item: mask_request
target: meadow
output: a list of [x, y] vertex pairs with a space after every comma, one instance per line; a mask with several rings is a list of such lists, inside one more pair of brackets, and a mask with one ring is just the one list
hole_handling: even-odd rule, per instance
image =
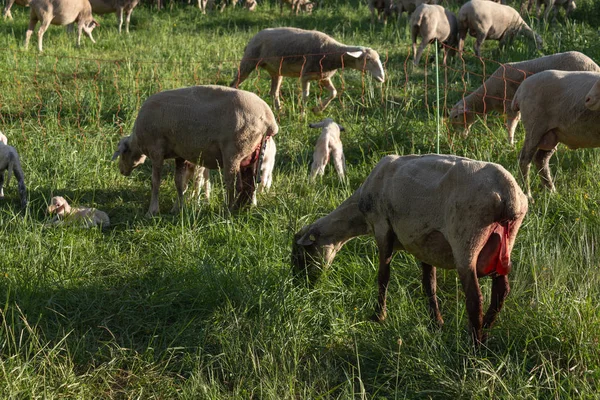
[[[485, 347], [475, 351], [468, 333], [463, 291], [455, 271], [438, 270], [438, 294], [445, 327], [436, 330], [429, 318], [418, 261], [402, 252], [394, 256], [388, 300], [388, 319], [380, 324], [368, 321], [377, 303], [377, 249], [371, 237], [350, 240], [313, 288], [295, 283], [290, 268], [291, 238], [298, 229], [333, 210], [358, 187], [380, 158], [389, 154], [424, 154], [437, 151], [435, 81], [431, 48], [419, 67], [412, 67], [407, 23], [372, 26], [365, 1], [328, 1], [311, 15], [294, 17], [263, 1], [254, 14], [240, 8], [204, 15], [188, 4], [173, 4], [160, 11], [146, 5], [134, 9], [130, 35], [118, 35], [114, 15], [100, 16], [95, 45], [83, 36], [81, 48], [75, 48], [75, 37], [60, 27], [50, 27], [44, 38], [44, 53], [38, 54], [35, 34], [27, 52], [22, 46], [29, 15], [26, 9], [13, 6], [14, 21], [0, 21], [0, 128], [20, 153], [30, 197], [27, 211], [20, 211], [15, 181], [5, 188], [6, 198], [0, 201], [0, 398], [89, 399], [112, 398], [168, 399], [466, 398], [594, 399], [600, 397], [600, 210], [600, 150], [569, 150], [562, 145], [550, 162], [558, 193], [549, 195], [532, 174], [534, 198], [512, 253], [511, 292]], [[258, 205], [231, 215], [224, 208], [224, 194], [218, 171], [213, 171], [213, 194], [210, 201], [190, 199], [181, 214], [168, 214], [175, 197], [172, 162], [168, 162], [160, 194], [161, 215], [145, 218], [150, 196], [150, 162], [123, 178], [111, 158], [119, 139], [130, 132], [141, 103], [156, 91], [198, 84], [230, 84], [248, 39], [263, 27], [288, 26], [322, 30], [346, 44], [370, 46], [380, 52], [388, 75], [383, 86], [355, 71], [341, 71], [333, 80], [341, 95], [320, 115], [299, 113], [300, 82], [284, 79], [273, 187], [269, 193], [258, 195]], [[600, 3], [581, 0], [572, 19], [545, 23], [534, 18], [529, 21], [545, 40], [541, 53], [519, 39], [502, 52], [495, 41], [482, 46], [483, 62], [469, 54], [441, 70], [442, 96], [439, 104], [442, 114], [467, 91], [472, 90], [501, 63], [576, 49], [600, 62]], [[500, 163], [518, 178], [518, 153], [525, 133], [518, 127], [515, 146], [508, 145], [502, 117], [491, 116], [475, 125], [467, 139], [441, 125], [440, 152]], [[330, 116], [347, 128], [342, 137], [348, 168], [347, 178], [340, 182], [331, 165], [314, 185], [307, 180], [314, 143], [320, 132], [307, 125]], [[105, 230], [47, 226], [46, 206], [53, 195], [62, 195], [76, 205], [94, 206], [109, 213], [112, 226]], [[252, 75], [240, 88], [259, 93], [270, 105], [266, 72]], [[480, 279], [487, 306], [491, 280]], [[324, 91], [313, 85], [311, 107]], [[467, 51], [472, 52], [473, 38], [467, 39]]]

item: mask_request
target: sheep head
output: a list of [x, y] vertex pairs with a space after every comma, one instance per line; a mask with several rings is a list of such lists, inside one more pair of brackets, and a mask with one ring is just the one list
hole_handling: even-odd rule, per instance
[[292, 246], [292, 252], [291, 261], [293, 270], [296, 277], [301, 279], [308, 278], [310, 283], [314, 283], [324, 268], [328, 266], [334, 258], [339, 248], [334, 245], [329, 245], [319, 244], [322, 238], [318, 228], [313, 225], [304, 227], [294, 235]]
[[384, 82], [385, 78], [385, 73], [378, 53], [374, 50], [370, 48], [362, 48], [361, 50], [355, 51], [350, 51], [345, 53], [347, 59], [349, 59], [349, 66], [355, 69], [363, 71], [368, 71], [378, 82]]
[[463, 137], [467, 137], [469, 133], [471, 125], [474, 123], [474, 113], [471, 112], [469, 108], [465, 103], [464, 100], [461, 100], [453, 106], [450, 112], [449, 119], [449, 126], [455, 131], [461, 129], [463, 130], [462, 135]]
[[49, 214], [56, 214], [60, 216], [63, 216], [70, 213], [71, 209], [70, 205], [68, 203], [62, 196], [57, 196], [52, 198], [47, 210]]
[[316, 123], [309, 123], [309, 127], [312, 128], [321, 128], [325, 127], [330, 124], [334, 124], [337, 125], [340, 131], [345, 131], [344, 127], [338, 124], [336, 124], [332, 118], [326, 118], [321, 121]]
[[131, 136], [128, 136], [120, 140], [117, 151], [113, 155], [112, 159], [113, 161], [120, 156], [119, 164], [119, 168], [122, 175], [126, 176], [130, 175], [133, 169], [145, 162], [146, 156], [141, 153], [137, 147], [132, 148], [131, 141]]
[[600, 111], [600, 80], [598, 80], [592, 87], [585, 97], [585, 107], [593, 111]]

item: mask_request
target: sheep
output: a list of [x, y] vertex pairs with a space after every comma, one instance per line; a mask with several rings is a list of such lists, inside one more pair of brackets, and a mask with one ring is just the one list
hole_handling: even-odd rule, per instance
[[20, 6], [24, 7], [28, 7], [31, 1], [32, 0], [6, 0], [6, 3], [3, 12], [3, 16], [6, 20], [7, 17], [10, 21], [11, 20], [13, 19], [12, 15], [10, 11], [11, 8], [15, 3]]
[[327, 118], [317, 123], [311, 123], [308, 127], [315, 128], [322, 128], [321, 134], [317, 140], [314, 150], [310, 178], [313, 182], [317, 175], [324, 175], [325, 167], [329, 161], [330, 153], [333, 157], [333, 163], [339, 178], [343, 180], [345, 173], [345, 160], [342, 143], [340, 136], [340, 131], [345, 131], [344, 127], [337, 124], [332, 118]]
[[503, 64], [477, 89], [457, 102], [452, 108], [449, 115], [451, 126], [455, 128], [460, 127], [464, 128], [463, 136], [467, 136], [472, 125], [475, 121], [477, 115], [485, 115], [493, 111], [507, 115], [506, 124], [509, 144], [514, 145], [514, 133], [521, 114], [512, 110], [511, 103], [516, 91], [523, 80], [533, 74], [550, 69], [569, 71], [587, 71], [600, 72], [600, 68], [592, 59], [579, 52], [572, 51], [551, 55], [526, 61]]
[[[194, 198], [200, 195], [200, 187], [203, 187], [206, 200], [210, 198], [211, 187], [209, 169], [186, 161], [185, 169], [184, 182], [187, 182], [193, 179], [193, 190], [190, 197]], [[261, 192], [265, 191], [268, 192], [272, 184], [272, 173], [274, 166], [276, 151], [275, 141], [269, 136], [266, 140], [262, 164], [260, 166], [260, 176], [261, 180], [257, 191]], [[253, 205], [257, 205], [256, 196], [256, 192], [251, 200]]]
[[38, 21], [41, 21], [41, 25], [38, 31], [38, 48], [41, 53], [43, 51], [42, 44], [43, 36], [49, 25], [67, 25], [76, 22], [78, 26], [78, 31], [77, 46], [80, 47], [81, 36], [82, 30], [86, 32], [92, 42], [95, 43], [92, 34], [92, 30], [100, 24], [93, 19], [91, 6], [88, 0], [32, 0], [30, 4], [30, 20], [25, 39], [25, 48], [28, 49], [29, 40]]
[[4, 145], [7, 145], [8, 143], [7, 137], [0, 131], [0, 143]]
[[0, 146], [0, 198], [4, 198], [4, 193], [3, 189], [4, 183], [4, 172], [7, 171], [6, 184], [10, 183], [11, 175], [13, 173], [18, 182], [18, 188], [22, 209], [26, 208], [27, 204], [27, 195], [26, 186], [24, 180], [24, 175], [18, 154], [15, 148], [8, 145], [4, 144]]
[[529, 177], [530, 163], [534, 160], [543, 185], [552, 192], [556, 190], [551, 177], [549, 165], [549, 160], [560, 142], [572, 149], [600, 147], [600, 114], [585, 107], [584, 94], [600, 79], [600, 72], [572, 72], [552, 70], [540, 72], [525, 80], [520, 86], [516, 93], [512, 103], [513, 111], [520, 111], [526, 134], [523, 146], [519, 155], [519, 164], [526, 188], [528, 197], [532, 200]]
[[394, 7], [393, 0], [369, 0], [369, 7], [371, 14], [371, 24], [374, 24], [375, 18], [376, 11], [378, 16], [378, 21], [383, 19], [384, 24], [387, 24], [387, 19], [392, 13], [395, 9]]
[[119, 34], [121, 33], [123, 22], [123, 14], [125, 11], [126, 18], [125, 29], [126, 33], [129, 33], [129, 27], [131, 14], [133, 10], [138, 4], [140, 0], [89, 0], [94, 14], [103, 14], [116, 13], [119, 25], [118, 30]]
[[541, 11], [542, 3], [545, 7], [544, 19], [548, 19], [551, 11], [554, 10], [555, 18], [558, 12], [558, 7], [561, 6], [565, 9], [567, 18], [577, 7], [574, 0], [537, 0], [536, 14], [539, 18]]
[[[436, 267], [457, 270], [466, 298], [466, 305], [473, 338], [477, 344], [485, 340], [482, 329], [491, 327], [509, 291], [507, 274], [511, 271], [510, 255], [520, 226], [528, 209], [528, 202], [513, 176], [500, 165], [451, 155], [431, 155], [386, 156], [376, 166], [360, 187], [334, 211], [298, 231], [293, 239], [291, 260], [295, 276], [314, 282], [321, 269], [330, 265], [337, 253], [348, 240], [361, 235], [374, 235], [379, 252], [378, 306], [373, 320], [382, 321], [387, 317], [386, 296], [390, 275], [390, 262], [395, 251], [403, 250], [421, 260], [423, 275], [423, 287], [429, 299], [430, 314], [440, 327], [443, 323], [436, 297]], [[488, 275], [492, 277], [492, 301], [484, 318], [482, 315], [482, 297], [477, 278]]]
[[600, 80], [595, 83], [586, 95], [585, 100], [585, 107], [591, 110], [596, 111], [600, 111]]
[[171, 212], [177, 212], [182, 206], [186, 161], [211, 169], [222, 169], [229, 208], [235, 210], [251, 201], [254, 191], [255, 166], [261, 149], [261, 143], [266, 137], [276, 135], [279, 129], [272, 111], [266, 103], [255, 94], [241, 90], [213, 85], [205, 85], [164, 91], [150, 96], [143, 104], [135, 121], [132, 134], [120, 140], [117, 151], [113, 155], [113, 160], [120, 156], [119, 165], [120, 172], [127, 177], [133, 169], [143, 163], [147, 155], [152, 162], [152, 185], [150, 206], [147, 215], [152, 216], [159, 211], [158, 196], [162, 166], [165, 159], [175, 158], [175, 184], [178, 197]]
[[110, 221], [108, 215], [104, 212], [94, 208], [78, 207], [71, 207], [65, 199], [61, 196], [57, 196], [52, 198], [47, 210], [49, 214], [56, 214], [50, 222], [51, 225], [78, 225], [84, 228], [90, 228], [98, 226], [102, 228], [106, 228], [110, 226]]
[[[423, 52], [426, 46], [436, 40], [440, 43], [444, 43], [444, 56], [443, 61], [446, 65], [447, 54], [454, 55], [458, 40], [458, 25], [456, 17], [452, 12], [439, 5], [434, 5], [422, 4], [413, 13], [410, 19], [411, 33], [413, 46], [414, 62], [414, 66], [418, 65]], [[417, 51], [416, 44], [418, 35], [420, 34], [422, 41]]]
[[283, 7], [284, 3], [291, 5], [291, 13], [295, 13], [296, 16], [301, 10], [311, 15], [314, 5], [314, 3], [309, 0], [278, 0], [280, 8], [280, 14], [283, 14]]
[[534, 38], [537, 48], [540, 49], [543, 43], [542, 38], [527, 25], [516, 10], [509, 6], [495, 3], [490, 1], [478, 0], [471, 0], [463, 5], [460, 9], [458, 14], [459, 36], [459, 52], [462, 53], [467, 32], [477, 40], [474, 47], [476, 56], [480, 57], [480, 47], [486, 39], [496, 40], [500, 40], [500, 47], [504, 47], [507, 42], [510, 42], [515, 35], [525, 32], [529, 34]]
[[264, 29], [256, 34], [247, 45], [237, 73], [230, 85], [237, 88], [241, 83], [247, 79], [250, 73], [259, 67], [266, 69], [271, 77], [271, 92], [276, 110], [280, 110], [280, 87], [284, 76], [301, 78], [303, 91], [302, 98], [303, 107], [309, 97], [310, 80], [318, 80], [330, 94], [328, 98], [312, 111], [318, 112], [323, 111], [336, 96], [337, 92], [331, 81], [332, 77], [338, 68], [349, 68], [371, 73], [377, 81], [384, 82], [385, 76], [378, 52], [369, 48], [354, 46], [347, 46], [335, 40], [324, 33], [314, 30], [312, 31], [289, 27]]
[[413, 13], [420, 5], [425, 4], [437, 4], [439, 0], [394, 0], [394, 4], [397, 14], [397, 22], [400, 23], [401, 18], [404, 11], [406, 11], [410, 20], [411, 13]]

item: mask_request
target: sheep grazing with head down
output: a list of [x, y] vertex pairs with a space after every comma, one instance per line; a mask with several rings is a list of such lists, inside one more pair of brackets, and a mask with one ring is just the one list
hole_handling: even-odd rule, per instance
[[312, 123], [308, 126], [312, 128], [322, 128], [321, 134], [317, 140], [313, 156], [313, 162], [311, 168], [311, 180], [315, 179], [317, 175], [323, 175], [326, 166], [329, 161], [331, 155], [333, 159], [333, 164], [340, 179], [343, 179], [345, 174], [345, 160], [340, 132], [345, 130], [343, 126], [338, 125], [332, 118], [327, 118], [317, 123]]
[[[414, 58], [414, 65], [418, 65], [423, 52], [426, 46], [435, 41], [445, 44], [444, 51], [443, 63], [446, 64], [448, 52], [453, 57], [458, 41], [458, 26], [456, 16], [450, 11], [439, 5], [433, 5], [423, 4], [417, 8], [412, 15], [410, 20], [412, 43]], [[420, 36], [422, 40], [417, 51], [417, 36]]]
[[1, 137], [0, 139], [3, 144], [0, 144], [0, 198], [4, 198], [4, 191], [3, 191], [5, 180], [5, 176], [4, 172], [7, 171], [6, 180], [7, 186], [10, 182], [11, 176], [13, 173], [18, 182], [18, 187], [21, 203], [21, 207], [24, 208], [27, 206], [27, 197], [26, 186], [24, 180], [24, 175], [18, 154], [15, 148], [6, 144], [7, 142], [6, 137], [0, 132]]
[[376, 80], [383, 83], [385, 75], [378, 53], [373, 49], [357, 46], [347, 46], [339, 42], [322, 32], [305, 30], [295, 28], [285, 27], [264, 29], [256, 34], [247, 45], [237, 73], [230, 85], [237, 88], [254, 71], [259, 67], [265, 69], [271, 77], [271, 94], [276, 109], [280, 109], [280, 90], [283, 77], [301, 77], [303, 91], [302, 104], [306, 103], [309, 95], [310, 81], [315, 80], [320, 82], [331, 95], [318, 107], [314, 108], [315, 112], [323, 111], [336, 96], [337, 92], [330, 79], [339, 68], [348, 68], [371, 73]]
[[516, 93], [512, 103], [513, 111], [520, 111], [525, 131], [525, 139], [519, 155], [519, 164], [527, 192], [528, 197], [531, 198], [531, 193], [529, 177], [530, 163], [534, 161], [543, 185], [552, 191], [556, 191], [550, 172], [549, 161], [560, 142], [572, 149], [600, 147], [600, 113], [586, 108], [585, 95], [600, 78], [600, 73], [588, 72], [573, 72], [550, 70], [538, 73], [527, 79], [522, 83]]
[[47, 210], [49, 214], [56, 214], [50, 222], [53, 225], [77, 225], [86, 228], [90, 228], [98, 226], [102, 228], [106, 228], [110, 226], [110, 221], [108, 215], [104, 212], [94, 208], [80, 207], [71, 207], [65, 199], [61, 196], [57, 196], [52, 198]]
[[158, 195], [161, 179], [162, 166], [165, 159], [175, 158], [175, 184], [177, 191], [177, 199], [172, 211], [177, 212], [183, 204], [183, 192], [187, 184], [186, 161], [211, 169], [222, 169], [229, 208], [233, 210], [251, 202], [254, 194], [256, 165], [260, 156], [261, 144], [269, 136], [275, 135], [279, 129], [272, 111], [266, 103], [255, 94], [241, 90], [215, 85], [205, 85], [169, 90], [152, 95], [144, 102], [135, 121], [132, 134], [120, 141], [112, 160], [120, 156], [119, 167], [122, 174], [128, 177], [134, 168], [142, 164], [147, 155], [152, 162], [152, 192], [150, 205], [147, 215], [152, 216], [159, 211]]
[[511, 103], [520, 84], [528, 77], [539, 72], [550, 69], [568, 71], [585, 71], [600, 72], [600, 67], [590, 58], [580, 52], [570, 51], [571, 52], [559, 53], [526, 61], [503, 64], [477, 89], [457, 102], [450, 111], [449, 120], [451, 128], [462, 128], [464, 138], [468, 135], [471, 126], [476, 120], [477, 115], [486, 115], [492, 112], [496, 112], [507, 117], [506, 125], [508, 133], [508, 140], [511, 146], [514, 142], [514, 132], [521, 117], [519, 112], [512, 110]]
[[534, 40], [537, 48], [540, 49], [542, 45], [542, 38], [530, 28], [515, 9], [509, 6], [490, 1], [478, 0], [471, 0], [463, 5], [460, 9], [458, 14], [459, 40], [459, 51], [461, 54], [464, 48], [464, 43], [467, 33], [476, 38], [476, 42], [474, 47], [475, 53], [479, 58], [480, 54], [480, 47], [486, 39], [491, 40], [499, 40], [501, 49], [518, 34], [529, 36]]
[[[510, 256], [519, 228], [528, 209], [527, 199], [511, 174], [499, 165], [450, 155], [398, 156], [393, 155], [382, 159], [359, 188], [333, 212], [300, 230], [293, 238], [292, 263], [296, 274], [314, 280], [319, 270], [330, 264], [339, 250], [349, 240], [360, 235], [374, 235], [379, 252], [378, 305], [375, 319], [380, 321], [386, 318], [386, 298], [390, 274], [390, 264], [394, 252], [402, 250], [412, 254], [422, 262], [424, 289], [429, 299], [430, 314], [438, 325], [443, 324], [436, 297], [436, 267], [457, 270], [466, 298], [466, 306], [473, 338], [476, 344], [486, 340], [482, 329], [491, 327], [509, 291], [508, 274], [511, 269]], [[490, 275], [493, 280], [490, 306], [484, 317], [478, 278]]]

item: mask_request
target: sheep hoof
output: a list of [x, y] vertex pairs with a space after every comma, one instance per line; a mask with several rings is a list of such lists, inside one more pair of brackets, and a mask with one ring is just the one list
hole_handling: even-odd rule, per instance
[[382, 313], [376, 313], [371, 317], [371, 321], [381, 323], [379, 322], [383, 322], [386, 319], [387, 315], [388, 314], [384, 312]]

